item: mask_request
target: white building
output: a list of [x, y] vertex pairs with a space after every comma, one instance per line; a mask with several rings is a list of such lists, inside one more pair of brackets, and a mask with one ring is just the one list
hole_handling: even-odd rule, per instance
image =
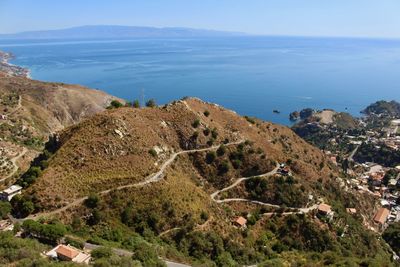
[[0, 199], [8, 201], [12, 201], [11, 200], [14, 196], [22, 193], [22, 187], [18, 185], [13, 185], [8, 188], [0, 192]]

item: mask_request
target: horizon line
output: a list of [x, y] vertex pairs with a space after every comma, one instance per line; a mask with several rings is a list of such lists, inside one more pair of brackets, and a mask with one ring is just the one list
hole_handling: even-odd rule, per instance
[[[85, 25], [71, 26], [54, 29], [29, 30], [10, 33], [0, 33], [0, 37], [6, 35], [16, 35], [21, 34], [48, 31], [56, 31], [72, 29], [76, 28], [89, 27], [100, 27], [104, 26], [121, 27], [135, 27], [142, 28], [165, 29], [187, 29], [209, 31], [231, 33], [242, 34], [245, 36], [229, 36], [230, 38], [235, 37], [281, 37], [304, 38], [314, 38], [355, 39], [385, 40], [400, 40], [400, 36], [396, 37], [392, 36], [368, 36], [358, 35], [354, 36], [350, 35], [324, 35], [290, 34], [281, 33], [283, 34], [251, 33], [233, 30], [223, 30], [219, 29], [199, 28], [195, 27], [175, 26], [155, 26], [131, 25], [109, 24], [87, 24]], [[139, 38], [154, 38], [152, 37], [136, 37]], [[195, 37], [186, 37], [189, 38], [197, 38]], [[37, 38], [40, 39], [47, 39], [45, 38]], [[56, 39], [63, 39], [61, 38], [53, 38]], [[103, 38], [106, 39], [112, 39], [110, 38]], [[184, 36], [179, 38], [185, 38]], [[71, 38], [74, 39], [79, 39], [77, 38]]]

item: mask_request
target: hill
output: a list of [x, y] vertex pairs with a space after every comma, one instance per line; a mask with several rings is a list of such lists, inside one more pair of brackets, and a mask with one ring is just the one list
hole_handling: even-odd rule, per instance
[[[15, 198], [12, 203], [15, 215], [24, 216], [33, 213], [29, 218], [51, 223], [56, 218], [69, 225], [70, 233], [88, 242], [131, 250], [136, 254], [141, 244], [151, 244], [160, 256], [203, 266], [232, 266], [247, 264], [263, 263], [267, 266], [286, 265], [303, 262], [316, 266], [333, 263], [345, 265], [372, 264], [379, 266], [391, 266], [390, 254], [375, 234], [363, 227], [372, 225], [370, 218], [377, 206], [375, 200], [348, 187], [340, 173], [320, 150], [310, 145], [288, 128], [252, 118], [239, 116], [234, 112], [198, 99], [188, 98], [161, 107], [147, 108], [124, 107], [99, 113], [59, 133], [47, 146], [47, 150], [34, 164], [36, 175], [24, 175], [18, 182], [25, 187], [23, 196]], [[318, 203], [328, 203], [336, 214], [330, 219], [317, 212]], [[241, 215], [248, 221], [245, 228], [238, 227], [234, 222]], [[358, 212], [355, 216], [346, 213], [348, 207], [355, 207]], [[289, 172], [279, 169], [278, 162], [288, 166]]]
[[49, 135], [66, 127], [77, 123], [83, 119], [91, 115], [104, 110], [114, 98], [102, 92], [75, 85], [68, 85], [60, 83], [48, 83], [37, 81], [22, 77], [15, 77], [0, 72], [0, 141], [1, 145], [0, 156], [1, 165], [0, 180], [3, 181], [7, 178], [11, 178], [17, 173], [18, 169], [26, 170], [31, 160], [43, 149], [44, 145], [48, 140]]
[[361, 112], [367, 115], [373, 115], [371, 114], [380, 115], [387, 115], [395, 117], [399, 117], [400, 115], [400, 104], [396, 101], [385, 101], [381, 100], [374, 103], [370, 105], [365, 109]]
[[13, 34], [0, 34], [0, 39], [98, 39], [121, 38], [161, 38], [202, 37], [216, 37], [239, 36], [243, 36], [243, 33], [219, 31], [199, 29], [183, 28], [174, 27], [166, 28], [145, 27], [127, 26], [103, 25], [91, 25], [87, 26], [83, 26], [57, 30], [35, 31], [24, 32]]

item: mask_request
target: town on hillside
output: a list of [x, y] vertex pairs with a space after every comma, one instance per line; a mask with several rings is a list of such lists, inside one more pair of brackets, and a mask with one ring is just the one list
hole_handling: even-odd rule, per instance
[[297, 123], [293, 126], [294, 131], [309, 142], [321, 148], [330, 159], [332, 163], [341, 168], [346, 177], [341, 181], [343, 189], [357, 191], [362, 194], [369, 194], [375, 197], [378, 204], [375, 209], [375, 213], [371, 214], [369, 220], [373, 223], [367, 225], [373, 230], [382, 232], [391, 224], [400, 222], [400, 104], [394, 101], [379, 101], [362, 110], [362, 116], [358, 118], [353, 117], [347, 113], [341, 113], [330, 110], [317, 111], [310, 109], [305, 109], [300, 112], [293, 112], [289, 118]]

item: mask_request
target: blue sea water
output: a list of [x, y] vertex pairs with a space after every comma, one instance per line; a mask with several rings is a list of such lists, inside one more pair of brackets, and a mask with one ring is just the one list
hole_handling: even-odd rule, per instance
[[[195, 96], [221, 105], [234, 110], [243, 115], [248, 115], [283, 124], [289, 124], [288, 113], [307, 107], [319, 109], [330, 108], [340, 111], [347, 111], [356, 115], [369, 104], [381, 99], [392, 100], [400, 100], [400, 40], [351, 39], [341, 38], [261, 37], [231, 37], [225, 38], [165, 39], [48, 41], [44, 40], [0, 41], [0, 50], [14, 53], [17, 57], [12, 63], [30, 68], [33, 79], [79, 84], [103, 90], [116, 96], [130, 100], [139, 99], [143, 88], [146, 100], [153, 97], [160, 105], [186, 96]], [[273, 114], [274, 109], [280, 110], [282, 114]]]

